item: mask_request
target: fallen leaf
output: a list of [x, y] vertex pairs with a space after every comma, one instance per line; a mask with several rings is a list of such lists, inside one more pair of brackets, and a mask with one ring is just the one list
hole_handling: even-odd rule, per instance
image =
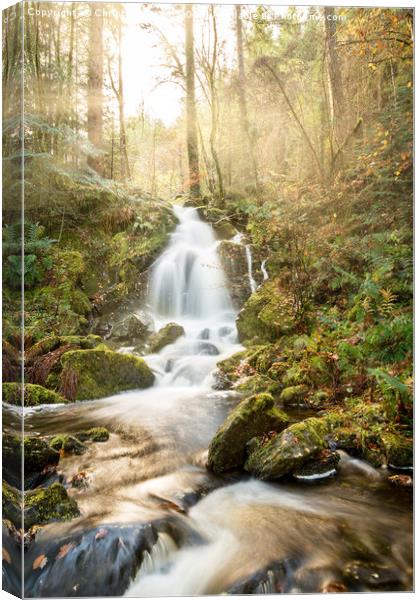
[[74, 545], [76, 544], [70, 543], [63, 545], [60, 549], [56, 557], [56, 560], [58, 560], [65, 557], [70, 551], [72, 549], [76, 546]]
[[44, 568], [48, 561], [48, 558], [43, 554], [41, 554], [34, 560], [33, 565], [33, 570], [42, 569]]
[[2, 559], [11, 564], [11, 558], [9, 552], [4, 548], [2, 548]]

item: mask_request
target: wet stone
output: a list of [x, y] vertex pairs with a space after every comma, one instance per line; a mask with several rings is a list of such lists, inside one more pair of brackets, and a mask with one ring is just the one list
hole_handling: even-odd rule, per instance
[[323, 450], [318, 456], [302, 465], [302, 466], [293, 473], [294, 478], [304, 481], [315, 481], [327, 478], [336, 475], [337, 471], [337, 467], [340, 459], [338, 452], [333, 452], [330, 450]]
[[400, 571], [395, 568], [377, 564], [359, 561], [354, 561], [347, 564], [344, 569], [343, 574], [346, 578], [361, 585], [369, 589], [376, 589], [386, 591], [395, 591], [403, 589], [403, 583]]

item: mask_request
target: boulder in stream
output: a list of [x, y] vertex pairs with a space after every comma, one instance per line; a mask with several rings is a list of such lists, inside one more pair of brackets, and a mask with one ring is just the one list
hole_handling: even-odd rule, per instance
[[320, 452], [317, 456], [306, 462], [292, 473], [295, 479], [305, 481], [317, 481], [334, 476], [337, 472], [337, 467], [341, 456], [336, 452], [326, 449]]
[[[42, 473], [50, 467], [54, 467], [58, 464], [59, 458], [59, 454], [42, 438], [35, 436], [24, 436], [23, 441], [24, 463], [25, 483], [24, 485], [25, 489], [39, 483], [43, 479]], [[6, 480], [13, 485], [20, 487], [20, 473], [22, 457], [22, 437], [19, 435], [13, 435], [5, 434], [3, 437], [3, 475]]]
[[61, 358], [62, 370], [59, 378], [60, 382], [60, 390], [70, 401], [76, 401], [96, 399], [108, 396], [124, 391], [135, 389], [143, 389], [151, 386], [154, 381], [154, 374], [143, 359], [127, 354], [120, 354], [112, 351], [92, 350], [69, 351]]
[[300, 385], [295, 385], [284, 388], [280, 396], [280, 400], [286, 408], [287, 407], [305, 404], [305, 398], [308, 396], [309, 390], [308, 386], [304, 384], [298, 384]]
[[243, 466], [246, 456], [246, 444], [252, 438], [273, 430], [280, 431], [287, 426], [288, 418], [283, 412], [274, 407], [274, 401], [271, 395], [263, 393], [251, 396], [240, 402], [233, 410], [218, 430], [210, 443], [208, 458], [208, 467], [216, 473], [220, 473]]
[[[61, 395], [40, 385], [35, 384], [25, 383], [24, 386], [24, 406], [27, 407], [36, 406], [44, 404], [56, 404], [65, 403], [66, 399]], [[22, 384], [17, 382], [10, 382], [8, 383], [3, 383], [2, 386], [3, 399], [6, 403], [17, 406], [22, 406]]]
[[311, 417], [289, 427], [280, 433], [270, 438], [260, 438], [252, 441], [248, 447], [249, 456], [245, 464], [245, 469], [257, 477], [264, 480], [276, 479], [299, 469], [309, 460], [318, 455], [326, 446], [325, 438], [328, 433], [328, 422], [323, 419]]
[[24, 518], [25, 530], [36, 524], [42, 524], [57, 520], [60, 521], [67, 521], [80, 515], [75, 499], [69, 497], [64, 486], [57, 482], [46, 488], [39, 488], [25, 492], [24, 507]]
[[152, 317], [144, 311], [138, 311], [130, 314], [114, 324], [113, 324], [110, 337], [112, 340], [131, 345], [137, 345], [141, 342], [143, 342], [154, 332], [154, 323]]
[[292, 333], [296, 327], [295, 314], [293, 298], [282, 287], [279, 280], [270, 280], [265, 282], [248, 298], [239, 314], [237, 321], [237, 327], [240, 342], [255, 342], [259, 343], [276, 341], [279, 337]]
[[152, 353], [156, 353], [166, 346], [175, 342], [177, 339], [185, 334], [184, 328], [176, 323], [169, 323], [163, 327], [156, 333], [151, 335], [148, 342], [149, 350]]

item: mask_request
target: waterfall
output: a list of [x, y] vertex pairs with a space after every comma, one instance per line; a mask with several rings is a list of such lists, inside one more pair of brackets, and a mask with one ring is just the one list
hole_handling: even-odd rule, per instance
[[266, 281], [269, 277], [266, 267], [266, 263], [267, 259], [264, 259], [262, 262], [261, 267], [261, 271], [263, 275], [263, 280]]
[[253, 293], [257, 290], [257, 285], [252, 272], [252, 257], [251, 250], [249, 245], [246, 245], [245, 248], [247, 262], [248, 272], [248, 276], [251, 292]]
[[149, 303], [158, 328], [173, 320], [184, 327], [185, 335], [172, 344], [165, 347], [156, 355], [152, 355], [146, 359], [157, 376], [156, 385], [199, 385], [204, 383], [221, 358], [235, 351], [236, 335], [235, 319], [236, 315], [227, 289], [225, 275], [221, 265], [217, 251], [217, 241], [211, 227], [200, 219], [195, 208], [174, 207], [179, 223], [172, 235], [167, 249], [156, 262], [152, 270], [149, 291]]

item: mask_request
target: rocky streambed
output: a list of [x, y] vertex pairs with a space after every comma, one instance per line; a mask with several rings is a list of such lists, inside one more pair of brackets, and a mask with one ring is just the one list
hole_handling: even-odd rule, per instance
[[[305, 384], [291, 381], [278, 390], [275, 373], [285, 374], [284, 363], [278, 357], [267, 362], [267, 346], [250, 352], [238, 343], [236, 324], [237, 308], [233, 305], [216, 240], [210, 227], [199, 219], [194, 209], [176, 209], [179, 223], [166, 250], [157, 260], [151, 272], [148, 303], [114, 329], [113, 336], [49, 337], [30, 349], [27, 358], [28, 382], [25, 388], [25, 427], [24, 520], [21, 524], [18, 469], [22, 451], [19, 440], [20, 384], [6, 383], [3, 523], [5, 581], [11, 591], [19, 588], [19, 550], [17, 542], [24, 535], [25, 596], [33, 597], [125, 595], [138, 596], [256, 593], [411, 590], [412, 586], [411, 501], [411, 445], [389, 428], [380, 403], [363, 404], [361, 398], [326, 411]], [[244, 333], [251, 335], [254, 324], [244, 312], [238, 322]], [[260, 287], [249, 301], [264, 309], [264, 297]], [[290, 324], [286, 302], [283, 321], [275, 325], [285, 333]]]

